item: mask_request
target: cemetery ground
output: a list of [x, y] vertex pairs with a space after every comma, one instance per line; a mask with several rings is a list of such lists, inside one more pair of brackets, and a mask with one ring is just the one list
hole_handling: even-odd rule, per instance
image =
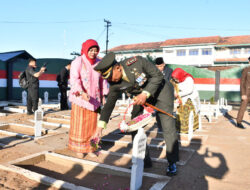
[[[43, 133], [42, 137], [36, 139], [33, 135], [34, 129], [29, 127], [34, 127], [34, 115], [29, 116], [24, 113], [13, 113], [5, 111], [1, 108], [0, 113], [7, 113], [7, 115], [0, 116], [1, 129], [0, 136], [0, 189], [48, 189], [52, 190], [57, 189], [62, 184], [67, 188], [75, 189], [80, 186], [90, 189], [128, 189], [130, 182], [130, 171], [132, 148], [130, 135], [125, 135], [119, 132], [118, 128], [118, 124], [121, 120], [122, 116], [113, 117], [103, 135], [102, 144], [102, 150], [97, 158], [93, 157], [87, 156], [82, 159], [77, 158], [74, 152], [68, 150], [67, 147], [70, 115], [70, 111], [60, 111], [55, 108], [46, 111], [43, 120]], [[147, 142], [153, 162], [153, 167], [144, 169], [144, 173], [142, 189], [167, 189], [171, 190], [194, 189], [200, 190], [213, 189], [241, 190], [250, 189], [250, 166], [249, 162], [250, 154], [250, 120], [247, 111], [245, 114], [243, 123], [246, 129], [240, 129], [235, 127], [234, 123], [237, 112], [237, 108], [223, 115], [213, 119], [210, 123], [206, 118], [202, 118], [202, 129], [194, 132], [192, 139], [189, 141], [187, 135], [179, 134], [180, 154], [180, 160], [177, 165], [179, 170], [177, 175], [173, 177], [166, 177], [165, 172], [167, 164], [165, 158], [165, 145], [162, 134], [157, 128], [155, 124], [155, 117], [149, 125], [144, 128], [147, 136]], [[116, 116], [119, 111], [118, 109], [112, 116]], [[26, 136], [20, 136], [20, 134], [26, 134]]]

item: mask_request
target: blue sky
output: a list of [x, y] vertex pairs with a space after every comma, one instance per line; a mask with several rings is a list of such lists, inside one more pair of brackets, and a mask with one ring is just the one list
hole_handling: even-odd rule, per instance
[[250, 0], [239, 0], [235, 1], [223, 0], [139, 0], [128, 0], [124, 1], [114, 0], [87, 0], [1, 0], [0, 23], [0, 52], [20, 50], [25, 50], [37, 58], [74, 58], [69, 54], [74, 51], [80, 52], [82, 42], [90, 38], [97, 40], [101, 48], [101, 51], [105, 51], [106, 35], [106, 31], [104, 19], [111, 21], [111, 26], [109, 32], [109, 48], [121, 45], [138, 43], [163, 41], [169, 39], [220, 35], [223, 36], [250, 35], [250, 25], [249, 23], [250, 13], [249, 9], [250, 5]]

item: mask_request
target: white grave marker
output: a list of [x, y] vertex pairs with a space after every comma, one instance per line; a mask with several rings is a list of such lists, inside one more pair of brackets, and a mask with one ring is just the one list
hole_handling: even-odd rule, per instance
[[147, 137], [144, 132], [144, 130], [143, 128], [139, 128], [137, 134], [134, 139], [133, 145], [132, 158], [132, 169], [131, 174], [130, 189], [133, 190], [137, 190], [141, 188], [142, 182], [144, 166], [144, 161], [146, 146]]
[[48, 102], [49, 94], [46, 90], [44, 93], [44, 103], [47, 104]]
[[70, 90], [67, 90], [67, 103], [70, 110], [71, 108], [71, 101], [70, 103], [69, 98]]
[[35, 137], [41, 137], [42, 133], [42, 129], [43, 115], [43, 111], [41, 107], [41, 99], [39, 99], [38, 111], [37, 109], [35, 112], [35, 117], [34, 115], [35, 119], [34, 118], [35, 122], [35, 128], [34, 126], [35, 130]]
[[126, 104], [126, 102], [125, 93], [122, 93], [122, 103], [125, 104]]
[[22, 93], [22, 103], [23, 105], [27, 105], [27, 93], [28, 92], [24, 91]]
[[61, 93], [59, 91], [58, 96], [58, 101], [60, 104], [61, 97]]
[[41, 109], [42, 111], [41, 105], [42, 107], [42, 100], [43, 99], [39, 98], [38, 105], [38, 109]]

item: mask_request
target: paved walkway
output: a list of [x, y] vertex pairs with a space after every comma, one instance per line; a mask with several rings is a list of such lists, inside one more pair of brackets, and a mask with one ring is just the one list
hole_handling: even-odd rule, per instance
[[203, 133], [209, 136], [205, 142], [203, 142], [198, 139], [191, 144], [190, 147], [196, 150], [192, 157], [185, 166], [179, 168], [179, 174], [171, 179], [165, 189], [174, 190], [182, 190], [189, 189], [206, 190], [208, 189], [213, 190], [243, 190], [250, 189], [250, 121], [249, 117], [246, 113], [244, 118], [246, 122], [242, 123], [246, 126], [246, 129], [240, 129], [235, 127], [234, 123], [237, 112], [233, 110], [225, 117], [220, 117], [217, 123], [205, 124], [206, 128]]

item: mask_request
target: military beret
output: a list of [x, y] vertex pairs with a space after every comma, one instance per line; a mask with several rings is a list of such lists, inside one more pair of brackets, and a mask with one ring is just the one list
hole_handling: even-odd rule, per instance
[[100, 73], [101, 73], [102, 77], [106, 79], [112, 76], [112, 67], [117, 63], [115, 59], [115, 54], [112, 52], [111, 52], [104, 56], [104, 57], [98, 64], [98, 65], [94, 67], [94, 71], [95, 70]]
[[164, 63], [163, 58], [161, 57], [159, 57], [155, 59], [155, 63], [156, 65], [160, 65]]

